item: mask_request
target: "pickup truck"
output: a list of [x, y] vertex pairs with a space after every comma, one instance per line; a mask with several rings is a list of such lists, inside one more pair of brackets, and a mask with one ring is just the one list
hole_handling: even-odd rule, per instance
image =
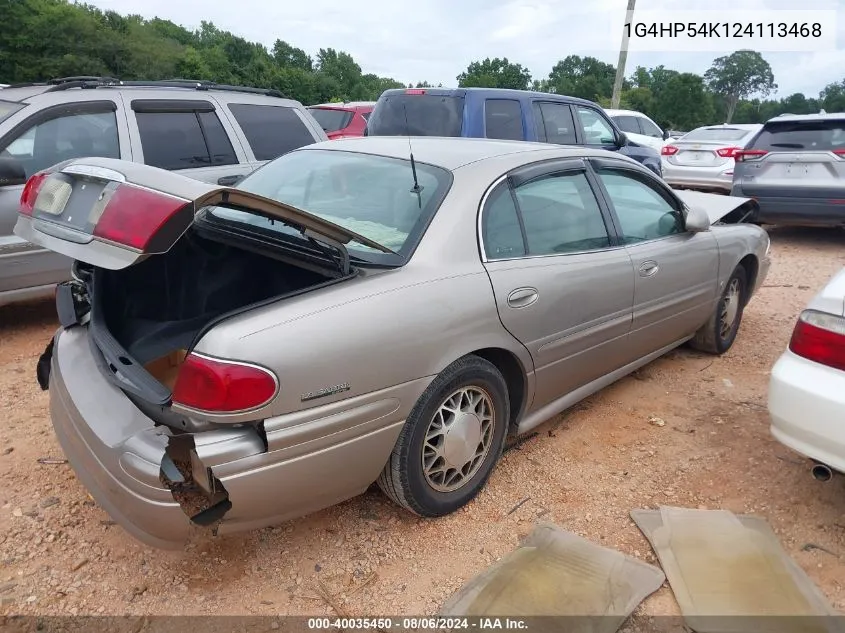
[[658, 175], [663, 176], [659, 151], [630, 140], [597, 103], [568, 96], [530, 91], [486, 88], [410, 88], [385, 90], [377, 101], [364, 133], [369, 136], [430, 136], [483, 138], [554, 143], [562, 145], [581, 146], [617, 151], [638, 161]]

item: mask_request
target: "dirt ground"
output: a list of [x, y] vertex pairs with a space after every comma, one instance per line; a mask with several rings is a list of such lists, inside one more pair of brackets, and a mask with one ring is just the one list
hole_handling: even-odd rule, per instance
[[[725, 357], [713, 358], [683, 348], [648, 366], [542, 426], [538, 434], [506, 453], [483, 493], [463, 511], [439, 520], [420, 520], [391, 505], [376, 489], [335, 507], [275, 528], [193, 544], [178, 552], [155, 551], [137, 543], [95, 505], [67, 465], [38, 458], [62, 459], [48, 416], [47, 397], [35, 383], [34, 364], [55, 327], [52, 302], [0, 308], [0, 614], [333, 614], [332, 608], [318, 594], [322, 584], [349, 615], [432, 615], [461, 584], [515, 547], [539, 517], [647, 561], [656, 562], [650, 548], [627, 514], [632, 509], [670, 505], [729, 510], [766, 517], [788, 551], [839, 610], [845, 611], [845, 476], [823, 484], [812, 479], [808, 463], [770, 438], [766, 408], [768, 370], [785, 347], [797, 314], [820, 286], [845, 263], [845, 231], [772, 229], [774, 264], [764, 288], [748, 307], [737, 343]], [[642, 614], [678, 614], [671, 591], [666, 584], [639, 607]], [[649, 422], [650, 415], [666, 421], [662, 427]]]

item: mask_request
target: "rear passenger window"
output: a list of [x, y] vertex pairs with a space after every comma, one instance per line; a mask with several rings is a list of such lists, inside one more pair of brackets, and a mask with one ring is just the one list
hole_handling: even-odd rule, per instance
[[229, 104], [229, 108], [247, 139], [257, 160], [270, 160], [295, 149], [315, 142], [315, 138], [295, 110], [289, 107], [245, 104]]
[[552, 255], [586, 251], [604, 248], [611, 244], [600, 208], [584, 172], [569, 172], [533, 180], [517, 188], [515, 192], [525, 231], [529, 255]]
[[234, 164], [239, 163], [223, 126], [214, 112], [180, 111], [182, 112], [135, 112], [136, 119], [140, 135], [145, 164], [168, 170], [174, 170]]
[[[572, 113], [569, 105], [558, 103], [538, 103], [540, 113], [542, 117], [545, 141], [554, 144], [572, 145], [576, 144], [575, 128]], [[535, 109], [535, 117], [537, 110]]]
[[612, 117], [614, 121], [622, 132], [639, 134], [643, 133], [639, 125], [637, 117], [626, 115], [621, 115], [619, 116]]
[[526, 252], [523, 235], [517, 212], [510, 189], [507, 184], [503, 183], [492, 192], [485, 206], [482, 227], [482, 237], [486, 256], [489, 260], [500, 259], [505, 259], [524, 256]]
[[524, 133], [521, 106], [518, 100], [494, 99], [487, 99], [485, 105], [485, 136], [490, 139], [517, 140], [524, 140]]

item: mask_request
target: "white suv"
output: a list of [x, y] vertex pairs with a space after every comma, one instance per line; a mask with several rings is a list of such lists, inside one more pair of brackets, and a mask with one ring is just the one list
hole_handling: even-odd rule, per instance
[[624, 110], [605, 109], [605, 111], [629, 138], [636, 143], [650, 147], [660, 151], [662, 147], [669, 138], [668, 132], [664, 131], [652, 120], [644, 114], [636, 111]]

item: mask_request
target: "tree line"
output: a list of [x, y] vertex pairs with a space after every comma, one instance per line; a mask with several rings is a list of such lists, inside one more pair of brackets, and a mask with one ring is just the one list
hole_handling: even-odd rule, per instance
[[[116, 77], [123, 80], [194, 79], [275, 89], [307, 105], [335, 101], [375, 100], [385, 89], [406, 87], [401, 81], [366, 73], [349, 53], [325, 47], [313, 55], [278, 38], [271, 48], [224, 31], [204, 20], [198, 30], [189, 30], [168, 20], [116, 13], [64, 0], [0, 0], [0, 15], [4, 16], [0, 37], [0, 83], [36, 82], [58, 77], [85, 75]], [[644, 112], [665, 128], [687, 130], [702, 125], [726, 122], [757, 123], [781, 114], [845, 111], [845, 80], [830, 84], [815, 97], [797, 93], [778, 99], [768, 98], [777, 88], [771, 67], [757, 51], [742, 50], [716, 59], [703, 75], [672, 70], [662, 65], [652, 68], [637, 67], [623, 83], [620, 107]], [[588, 99], [609, 107], [616, 70], [615, 66], [589, 56], [569, 55], [555, 64], [546, 78], [534, 79], [525, 67], [506, 58], [489, 58], [471, 63], [456, 79], [458, 85], [538, 90]], [[418, 81], [414, 87], [432, 87], [427, 81]]]

